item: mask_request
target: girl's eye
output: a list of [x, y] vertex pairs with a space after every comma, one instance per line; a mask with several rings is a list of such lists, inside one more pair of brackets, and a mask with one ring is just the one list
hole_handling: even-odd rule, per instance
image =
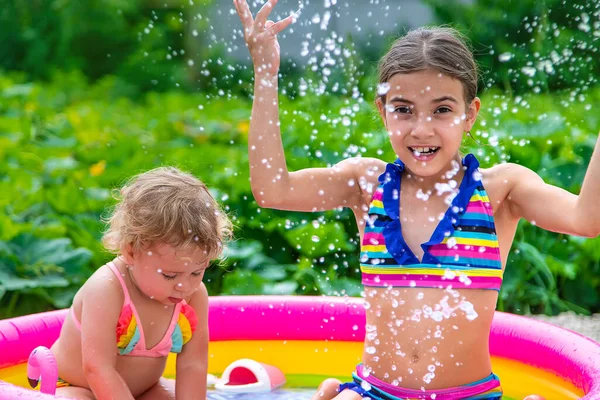
[[447, 107], [443, 106], [439, 108], [434, 112], [437, 113], [447, 113], [451, 112], [451, 109]]
[[397, 112], [403, 114], [407, 114], [411, 112], [410, 108], [406, 106], [400, 106], [395, 108], [394, 107], [394, 112]]
[[202, 272], [193, 272], [192, 275], [196, 277], [200, 276], [204, 273]]
[[164, 278], [168, 280], [172, 280], [176, 278], [176, 275], [169, 275], [163, 274]]

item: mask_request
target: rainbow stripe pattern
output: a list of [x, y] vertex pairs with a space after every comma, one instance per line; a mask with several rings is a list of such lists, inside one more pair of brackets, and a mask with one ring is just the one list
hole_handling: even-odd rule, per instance
[[140, 339], [140, 331], [130, 302], [123, 307], [117, 324], [116, 334], [117, 338], [117, 347], [120, 355], [128, 354], [133, 350]]
[[385, 173], [379, 177], [380, 184], [373, 196], [362, 242], [360, 260], [362, 275], [362, 281], [365, 286], [424, 287], [430, 288], [479, 289], [500, 290], [503, 273], [497, 236], [490, 201], [478, 175], [479, 162], [470, 154], [463, 159], [465, 173], [457, 194], [453, 199], [447, 211], [427, 243], [421, 244], [424, 254], [421, 261], [416, 257], [403, 239], [399, 215], [401, 175], [405, 165], [399, 160], [392, 164], [388, 164]]
[[176, 353], [180, 353], [183, 347], [191, 338], [196, 329], [197, 324], [198, 322], [196, 314], [192, 307], [187, 304], [183, 304], [181, 308], [180, 313], [172, 334], [172, 343], [171, 352]]
[[[166, 356], [169, 352], [176, 353], [180, 353], [183, 347], [191, 338], [196, 329], [198, 321], [195, 311], [191, 306], [184, 302], [175, 306], [173, 321], [166, 334], [164, 339], [151, 350], [144, 349], [145, 346], [137, 346], [142, 336], [141, 331], [136, 319], [137, 315], [130, 301], [122, 309], [116, 328], [117, 346], [120, 355], [142, 355]], [[170, 334], [170, 344], [167, 336]], [[141, 344], [144, 344], [143, 339]]]

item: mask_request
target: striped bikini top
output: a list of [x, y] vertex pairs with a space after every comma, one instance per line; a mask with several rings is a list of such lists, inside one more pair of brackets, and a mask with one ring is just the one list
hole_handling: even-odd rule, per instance
[[380, 183], [372, 199], [369, 210], [369, 218], [366, 225], [361, 247], [360, 262], [362, 274], [362, 282], [365, 286], [384, 287], [410, 287], [500, 290], [503, 274], [498, 242], [491, 205], [478, 173], [479, 161], [470, 153], [462, 161], [465, 173], [459, 188], [448, 209], [434, 231], [429, 241], [421, 245], [424, 252], [421, 262], [414, 254], [402, 237], [401, 223], [399, 217], [401, 176], [405, 165], [399, 160], [392, 164], [387, 164], [386, 170], [379, 178]]

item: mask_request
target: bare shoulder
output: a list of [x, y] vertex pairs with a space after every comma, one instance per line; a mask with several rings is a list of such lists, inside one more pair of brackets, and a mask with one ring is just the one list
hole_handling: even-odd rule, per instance
[[124, 299], [124, 294], [119, 280], [107, 265], [103, 265], [95, 271], [78, 292], [74, 299], [73, 304], [78, 315], [83, 303], [100, 301], [103, 306], [116, 306], [120, 307], [123, 303]]
[[495, 210], [502, 207], [506, 200], [510, 200], [510, 193], [515, 188], [518, 183], [541, 179], [536, 173], [528, 168], [518, 164], [512, 163], [502, 163], [486, 169], [480, 169], [482, 176], [482, 180], [494, 209]]
[[365, 157], [354, 157], [344, 160], [337, 164], [342, 168], [346, 168], [351, 171], [352, 179], [349, 183], [349, 185], [355, 185], [360, 189], [361, 199], [360, 201], [362, 205], [370, 203], [374, 191], [378, 185], [378, 178], [385, 171], [387, 163], [377, 158]]
[[208, 293], [205, 284], [202, 282], [199, 287], [189, 298], [185, 299], [188, 304], [189, 304], [197, 311], [208, 308]]
[[368, 184], [373, 184], [377, 182], [380, 175], [385, 171], [387, 163], [377, 158], [365, 157], [352, 157], [341, 162], [337, 165], [343, 165], [352, 170], [354, 176], [364, 190], [363, 185]]
[[528, 168], [518, 164], [512, 163], [502, 163], [487, 169], [480, 169], [483, 179], [484, 184], [506, 186], [511, 188], [520, 182], [525, 182], [532, 179], [538, 180], [542, 179], [535, 172]]

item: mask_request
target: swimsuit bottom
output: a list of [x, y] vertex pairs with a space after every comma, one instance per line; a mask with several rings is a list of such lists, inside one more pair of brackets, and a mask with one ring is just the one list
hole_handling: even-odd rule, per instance
[[502, 390], [498, 376], [492, 373], [487, 377], [469, 384], [450, 388], [430, 390], [424, 390], [406, 389], [383, 381], [371, 375], [365, 376], [363, 372], [362, 364], [358, 364], [356, 371], [352, 374], [354, 381], [340, 385], [339, 392], [348, 389], [359, 394], [364, 398], [368, 398], [372, 400], [402, 400], [425, 399], [445, 400], [466, 399], [477, 400], [502, 399]]

